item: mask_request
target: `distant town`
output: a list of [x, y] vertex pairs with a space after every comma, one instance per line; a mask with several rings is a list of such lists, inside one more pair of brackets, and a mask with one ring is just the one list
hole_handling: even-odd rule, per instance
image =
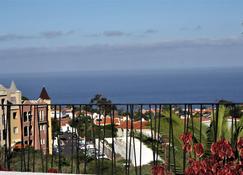
[[[170, 137], [167, 132], [161, 132], [160, 127], [163, 131], [163, 126], [167, 128], [162, 122], [166, 117], [170, 117], [167, 112], [170, 110], [171, 115], [173, 111], [173, 117], [177, 116], [174, 120], [182, 124], [182, 128], [179, 132], [183, 132], [183, 127], [190, 118], [194, 116], [195, 125], [201, 123], [201, 128], [209, 127], [215, 114], [216, 106], [204, 105], [203, 107], [198, 105], [192, 106], [185, 106], [173, 105], [169, 110], [168, 106], [154, 105], [139, 105], [133, 109], [130, 105], [126, 105], [120, 108], [112, 104], [112, 102], [98, 93], [89, 103], [81, 105], [72, 104], [68, 105], [57, 104], [52, 104], [51, 98], [48, 93], [47, 88], [44, 87], [40, 90], [39, 99], [29, 99], [22, 94], [21, 90], [18, 89], [14, 81], [12, 81], [9, 89], [0, 84], [0, 95], [1, 105], [0, 114], [1, 118], [0, 127], [0, 145], [6, 148], [12, 152], [20, 152], [24, 149], [29, 148], [42, 152], [45, 155], [70, 157], [76, 154], [84, 154], [88, 157], [95, 160], [105, 159], [108, 160], [128, 160], [129, 156], [129, 162], [125, 161], [123, 165], [127, 165], [135, 167], [148, 165], [155, 160], [165, 162], [167, 158], [166, 152], [169, 152]], [[152, 142], [144, 141], [144, 138], [151, 139], [162, 146], [160, 149], [163, 153], [154, 150]], [[229, 115], [226, 119], [230, 128], [232, 118]], [[182, 133], [174, 133], [174, 135], [178, 135]], [[83, 158], [86, 164], [87, 158]]]

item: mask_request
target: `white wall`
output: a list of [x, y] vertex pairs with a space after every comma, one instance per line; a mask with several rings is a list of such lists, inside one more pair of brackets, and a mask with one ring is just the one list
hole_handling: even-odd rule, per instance
[[[153, 154], [152, 150], [142, 143], [142, 147], [141, 154], [142, 156], [140, 157], [140, 140], [134, 138], [134, 142], [133, 143], [133, 138], [131, 142], [130, 157], [131, 162], [135, 167], [135, 163], [136, 161], [136, 166], [140, 166], [140, 159], [141, 157], [141, 165], [145, 165], [148, 164], [153, 161]], [[126, 156], [126, 137], [122, 137], [120, 138], [116, 138], [115, 141], [115, 149], [116, 153], [120, 154], [125, 160]], [[128, 139], [128, 155], [127, 155], [129, 158], [129, 153], [130, 137]], [[159, 160], [162, 160], [160, 159], [162, 158], [158, 157]], [[134, 143], [135, 145], [135, 150], [134, 147]]]

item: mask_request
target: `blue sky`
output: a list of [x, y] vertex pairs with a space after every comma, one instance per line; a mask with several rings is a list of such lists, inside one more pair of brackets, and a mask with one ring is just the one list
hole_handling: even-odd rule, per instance
[[[7, 0], [0, 3], [0, 60], [3, 67], [0, 72], [46, 72], [88, 70], [121, 70], [181, 68], [214, 67], [236, 67], [243, 66], [243, 48], [243, 25], [243, 0], [237, 0], [117, 0], [13, 0]], [[15, 64], [15, 70], [9, 70], [8, 66]]]

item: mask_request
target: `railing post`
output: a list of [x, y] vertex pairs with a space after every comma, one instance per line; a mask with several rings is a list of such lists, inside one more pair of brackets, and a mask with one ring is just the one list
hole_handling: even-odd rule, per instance
[[7, 152], [7, 157], [6, 155], [7, 161], [7, 169], [10, 170], [10, 166], [11, 150], [11, 104], [13, 103], [7, 102], [7, 117], [6, 115], [7, 119], [6, 118], [7, 125], [7, 129], [6, 127], [7, 131], [6, 132], [8, 136], [8, 140], [6, 137], [6, 144], [5, 142], [6, 146], [8, 143]]
[[61, 152], [60, 138], [61, 132], [61, 127], [62, 113], [62, 106], [61, 105], [57, 106], [59, 107], [59, 124], [58, 135], [58, 139], [57, 137], [58, 141], [58, 170], [61, 174], [62, 171], [61, 162], [62, 161]]

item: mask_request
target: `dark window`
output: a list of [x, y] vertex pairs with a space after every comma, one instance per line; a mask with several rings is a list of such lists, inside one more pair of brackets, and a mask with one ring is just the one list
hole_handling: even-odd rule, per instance
[[27, 145], [28, 143], [28, 141], [23, 142]]
[[32, 116], [30, 110], [28, 113], [29, 121], [31, 121], [32, 120]]
[[24, 136], [28, 136], [28, 127], [26, 125], [24, 128]]
[[29, 145], [32, 145], [32, 140], [30, 140], [29, 143]]
[[31, 127], [30, 125], [29, 130], [30, 135], [32, 135], [32, 125]]
[[6, 134], [6, 129], [3, 129], [3, 140], [6, 140], [7, 132]]
[[24, 121], [25, 123], [28, 119], [27, 112], [24, 112]]
[[13, 112], [13, 119], [16, 119], [17, 113], [15, 112]]

